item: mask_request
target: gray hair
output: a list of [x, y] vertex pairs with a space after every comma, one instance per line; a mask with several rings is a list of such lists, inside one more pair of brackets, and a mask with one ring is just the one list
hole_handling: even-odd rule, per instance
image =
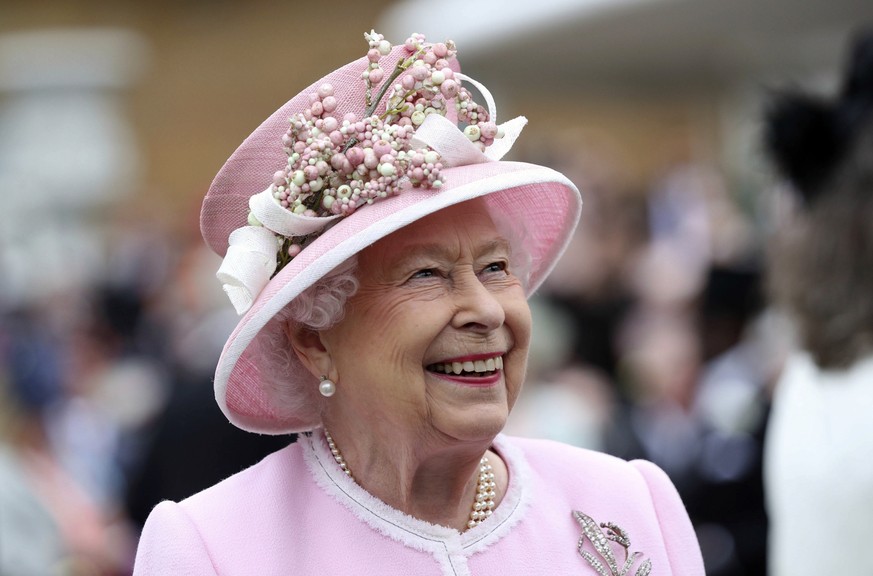
[[295, 298], [270, 320], [265, 327], [260, 349], [261, 358], [258, 364], [261, 374], [260, 383], [280, 412], [299, 414], [307, 413], [319, 414], [324, 400], [317, 392], [317, 387], [313, 386], [304, 390], [296, 390], [287, 385], [287, 375], [291, 370], [300, 368], [286, 330], [288, 324], [296, 324], [313, 331], [326, 330], [342, 320], [346, 303], [356, 292], [359, 286], [357, 275], [357, 256], [355, 255], [330, 272]]

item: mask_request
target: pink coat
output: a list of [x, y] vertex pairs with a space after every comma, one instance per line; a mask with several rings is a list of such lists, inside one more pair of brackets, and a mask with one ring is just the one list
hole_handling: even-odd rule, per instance
[[603, 576], [611, 576], [608, 557], [612, 555], [619, 575], [625, 560], [625, 548], [602, 537], [609, 531], [590, 525], [581, 546], [588, 560], [577, 549], [588, 517], [599, 523], [613, 523], [625, 531], [631, 554], [638, 552], [627, 575], [646, 574], [643, 564], [650, 561], [652, 576], [704, 576], [700, 550], [687, 514], [671, 482], [659, 468], [645, 461], [626, 462], [606, 455], [553, 442], [497, 436], [493, 448], [504, 458], [511, 474], [506, 497], [491, 517], [465, 533], [419, 520], [395, 510], [365, 492], [339, 469], [318, 432], [273, 454], [256, 465], [180, 503], [164, 501], [153, 510], [145, 526], [138, 549], [134, 575], [249, 575], [266, 576], [356, 574], [365, 575], [501, 576], [550, 574], [597, 575], [593, 564], [600, 563]]

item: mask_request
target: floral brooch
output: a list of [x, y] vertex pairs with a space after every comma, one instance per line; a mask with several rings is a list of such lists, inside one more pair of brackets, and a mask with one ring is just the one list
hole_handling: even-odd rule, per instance
[[[590, 516], [578, 511], [573, 511], [573, 516], [582, 528], [583, 532], [579, 539], [577, 547], [580, 554], [600, 576], [626, 576], [636, 562], [643, 554], [639, 552], [629, 553], [631, 543], [627, 532], [613, 523], [602, 523], [598, 525]], [[645, 559], [636, 569], [633, 576], [647, 576], [651, 573], [652, 565], [650, 559]], [[610, 542], [619, 544], [623, 552], [624, 558], [620, 567]], [[585, 546], [586, 542], [590, 542], [595, 553], [588, 550]]]

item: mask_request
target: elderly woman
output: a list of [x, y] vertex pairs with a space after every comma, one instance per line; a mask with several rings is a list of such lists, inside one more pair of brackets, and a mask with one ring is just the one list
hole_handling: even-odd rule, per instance
[[[201, 227], [208, 244], [225, 258], [218, 275], [242, 319], [225, 346], [215, 377], [216, 400], [231, 422], [248, 431], [271, 434], [301, 432], [300, 440], [254, 466], [181, 503], [163, 502], [154, 509], [142, 533], [135, 574], [498, 574], [703, 575], [702, 560], [691, 524], [672, 484], [658, 468], [548, 442], [509, 438], [499, 434], [523, 385], [532, 321], [526, 300], [552, 268], [572, 234], [581, 206], [578, 190], [562, 175], [541, 166], [500, 161], [524, 125], [523, 117], [498, 125], [490, 93], [459, 72], [452, 42], [429, 44], [418, 34], [396, 48], [371, 31], [367, 56], [317, 81], [267, 119], [230, 158], [213, 183], [203, 204]], [[479, 106], [461, 82], [477, 86], [489, 105]]]

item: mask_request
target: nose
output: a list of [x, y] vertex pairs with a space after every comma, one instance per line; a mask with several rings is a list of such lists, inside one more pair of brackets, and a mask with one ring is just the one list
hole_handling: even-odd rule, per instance
[[456, 310], [452, 323], [453, 327], [483, 333], [488, 333], [502, 326], [505, 320], [505, 311], [502, 304], [497, 295], [487, 288], [474, 273], [471, 272], [455, 283]]

